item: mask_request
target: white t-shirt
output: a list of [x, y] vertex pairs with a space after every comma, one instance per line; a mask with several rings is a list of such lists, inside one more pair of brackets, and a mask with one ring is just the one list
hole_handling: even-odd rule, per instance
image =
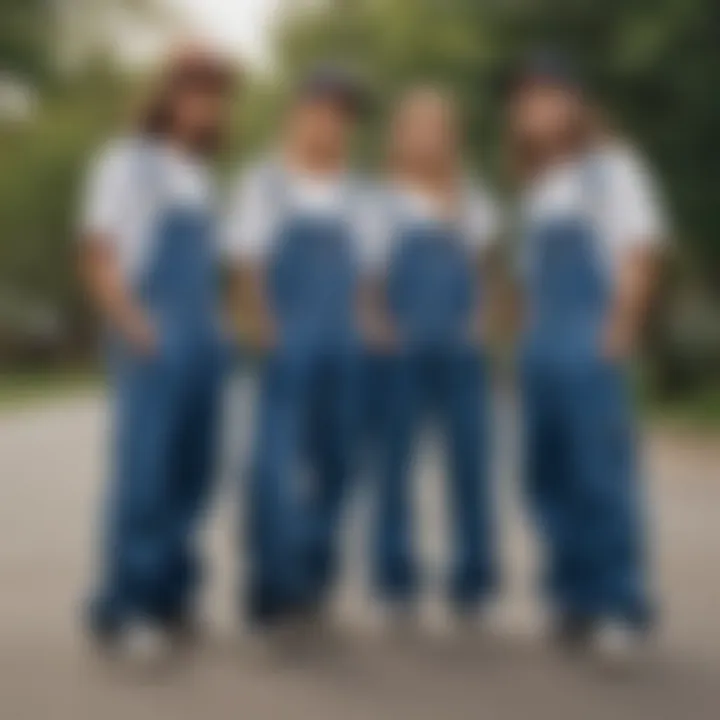
[[[362, 256], [365, 269], [369, 274], [378, 274], [384, 271], [391, 256], [394, 244], [398, 239], [399, 227], [433, 224], [443, 220], [445, 213], [436, 198], [410, 188], [388, 185], [377, 188], [372, 201], [365, 212], [362, 233]], [[480, 257], [498, 238], [501, 228], [501, 214], [499, 206], [482, 185], [473, 181], [465, 181], [457, 223], [462, 240], [473, 255]]]
[[325, 179], [284, 170], [277, 161], [266, 161], [250, 166], [239, 174], [231, 189], [223, 230], [223, 244], [226, 255], [230, 261], [262, 265], [271, 256], [281, 221], [290, 214], [330, 218], [339, 217], [347, 218], [354, 234], [356, 225], [356, 214], [360, 207], [362, 191], [356, 182], [345, 173]]
[[80, 220], [81, 239], [100, 238], [109, 244], [115, 252], [125, 278], [133, 280], [141, 276], [149, 260], [154, 244], [154, 232], [159, 215], [169, 207], [179, 205], [211, 210], [215, 190], [210, 171], [204, 162], [161, 143], [141, 140], [137, 138], [122, 138], [109, 143], [92, 160], [85, 187]]
[[668, 230], [664, 212], [654, 181], [647, 167], [631, 149], [618, 144], [606, 147], [581, 160], [564, 163], [547, 171], [533, 183], [524, 196], [522, 210], [523, 224], [530, 232], [525, 234], [532, 238], [532, 227], [565, 216], [585, 215], [596, 226], [601, 253], [613, 273], [626, 251], [639, 248], [656, 246], [666, 238]]

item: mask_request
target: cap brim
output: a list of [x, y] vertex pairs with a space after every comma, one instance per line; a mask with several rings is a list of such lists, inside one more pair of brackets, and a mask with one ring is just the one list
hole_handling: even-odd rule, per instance
[[367, 114], [372, 106], [372, 100], [367, 86], [359, 79], [353, 75], [334, 69], [324, 69], [316, 72], [305, 79], [298, 88], [297, 97], [299, 101], [315, 101], [319, 100], [333, 102], [351, 114], [358, 116]]
[[581, 94], [585, 89], [581, 77], [573, 63], [562, 54], [551, 51], [538, 51], [533, 54], [506, 72], [501, 79], [501, 89], [504, 95], [510, 95], [525, 87], [538, 86], [550, 86]]

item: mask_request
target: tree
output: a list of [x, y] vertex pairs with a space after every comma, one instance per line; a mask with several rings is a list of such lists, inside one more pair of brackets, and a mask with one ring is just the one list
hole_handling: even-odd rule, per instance
[[49, 17], [46, 3], [41, 0], [0, 0], [0, 62], [0, 69], [6, 72], [20, 73], [33, 81], [38, 81], [46, 76], [49, 71], [48, 44], [49, 34]]
[[[612, 122], [642, 148], [659, 175], [669, 204], [680, 270], [676, 285], [665, 291], [666, 318], [673, 316], [672, 307], [701, 304], [704, 313], [717, 315], [720, 292], [720, 176], [717, 165], [720, 154], [720, 96], [713, 88], [720, 69], [720, 5], [714, 0], [517, 0], [510, 2], [460, 0], [328, 0], [311, 10], [289, 15], [279, 30], [277, 46], [282, 77], [291, 77], [319, 56], [349, 58], [363, 67], [383, 99], [414, 78], [440, 80], [454, 89], [464, 107], [469, 127], [469, 162], [499, 177], [502, 122], [502, 105], [498, 81], [513, 61], [540, 44], [556, 44], [573, 55], [610, 114]], [[674, 358], [688, 352], [688, 340], [674, 341], [667, 329], [661, 334], [663, 349], [660, 356], [668, 377], [681, 376]], [[720, 368], [720, 347], [706, 335], [696, 340], [707, 365]]]
[[[40, 95], [35, 114], [22, 124], [0, 121], [0, 323], [0, 361], [22, 354], [26, 338], [22, 331], [27, 317], [52, 315], [62, 327], [64, 344], [72, 349], [88, 328], [88, 316], [74, 272], [76, 216], [84, 169], [92, 152], [111, 134], [125, 110], [134, 87], [133, 78], [125, 75], [115, 64], [108, 45], [95, 41], [93, 27], [99, 38], [109, 39], [99, 31], [100, 18], [112, 18], [115, 11], [148, 13], [152, 21], [155, 0], [59, 0], [55, 4], [42, 0], [0, 0], [0, 68], [32, 85]], [[73, 73], [66, 73], [57, 55], [62, 28], [53, 22], [55, 12], [86, 8], [93, 22], [75, 28], [91, 36], [93, 52]]]

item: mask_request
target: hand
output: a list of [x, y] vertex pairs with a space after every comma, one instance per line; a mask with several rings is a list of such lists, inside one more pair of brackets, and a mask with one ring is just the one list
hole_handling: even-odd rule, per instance
[[138, 315], [127, 324], [126, 331], [127, 338], [134, 351], [143, 357], [152, 357], [157, 353], [159, 344], [157, 333], [152, 324], [146, 316]]
[[398, 343], [398, 339], [397, 334], [389, 321], [377, 317], [369, 318], [366, 317], [363, 322], [363, 327], [362, 329], [365, 340], [370, 347], [379, 350], [390, 351], [397, 347]]
[[620, 361], [628, 359], [633, 352], [635, 341], [635, 334], [630, 324], [617, 319], [615, 319], [608, 324], [605, 330], [602, 341], [602, 350], [604, 358], [611, 361]]
[[480, 315], [472, 319], [472, 321], [467, 330], [467, 339], [470, 344], [474, 346], [481, 346], [485, 343], [486, 337], [486, 330], [484, 317]]
[[264, 353], [268, 352], [276, 346], [277, 342], [277, 332], [274, 323], [267, 319], [254, 321], [248, 324], [241, 334], [243, 340], [254, 352]]

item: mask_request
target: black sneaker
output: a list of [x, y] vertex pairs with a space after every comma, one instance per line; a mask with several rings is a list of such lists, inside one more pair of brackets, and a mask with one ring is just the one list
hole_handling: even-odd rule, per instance
[[581, 614], [567, 613], [560, 617], [553, 630], [553, 638], [557, 646], [566, 651], [573, 652], [584, 652], [591, 649], [598, 627], [598, 623], [595, 617]]
[[86, 633], [94, 648], [104, 653], [111, 653], [117, 650], [121, 643], [124, 631], [124, 622], [118, 613], [112, 611], [109, 604], [97, 600], [90, 603], [85, 613], [83, 621]]
[[182, 611], [163, 617], [160, 621], [160, 625], [162, 629], [167, 635], [171, 642], [178, 648], [189, 648], [198, 644], [203, 634], [202, 630], [203, 626], [197, 615], [194, 612]]

